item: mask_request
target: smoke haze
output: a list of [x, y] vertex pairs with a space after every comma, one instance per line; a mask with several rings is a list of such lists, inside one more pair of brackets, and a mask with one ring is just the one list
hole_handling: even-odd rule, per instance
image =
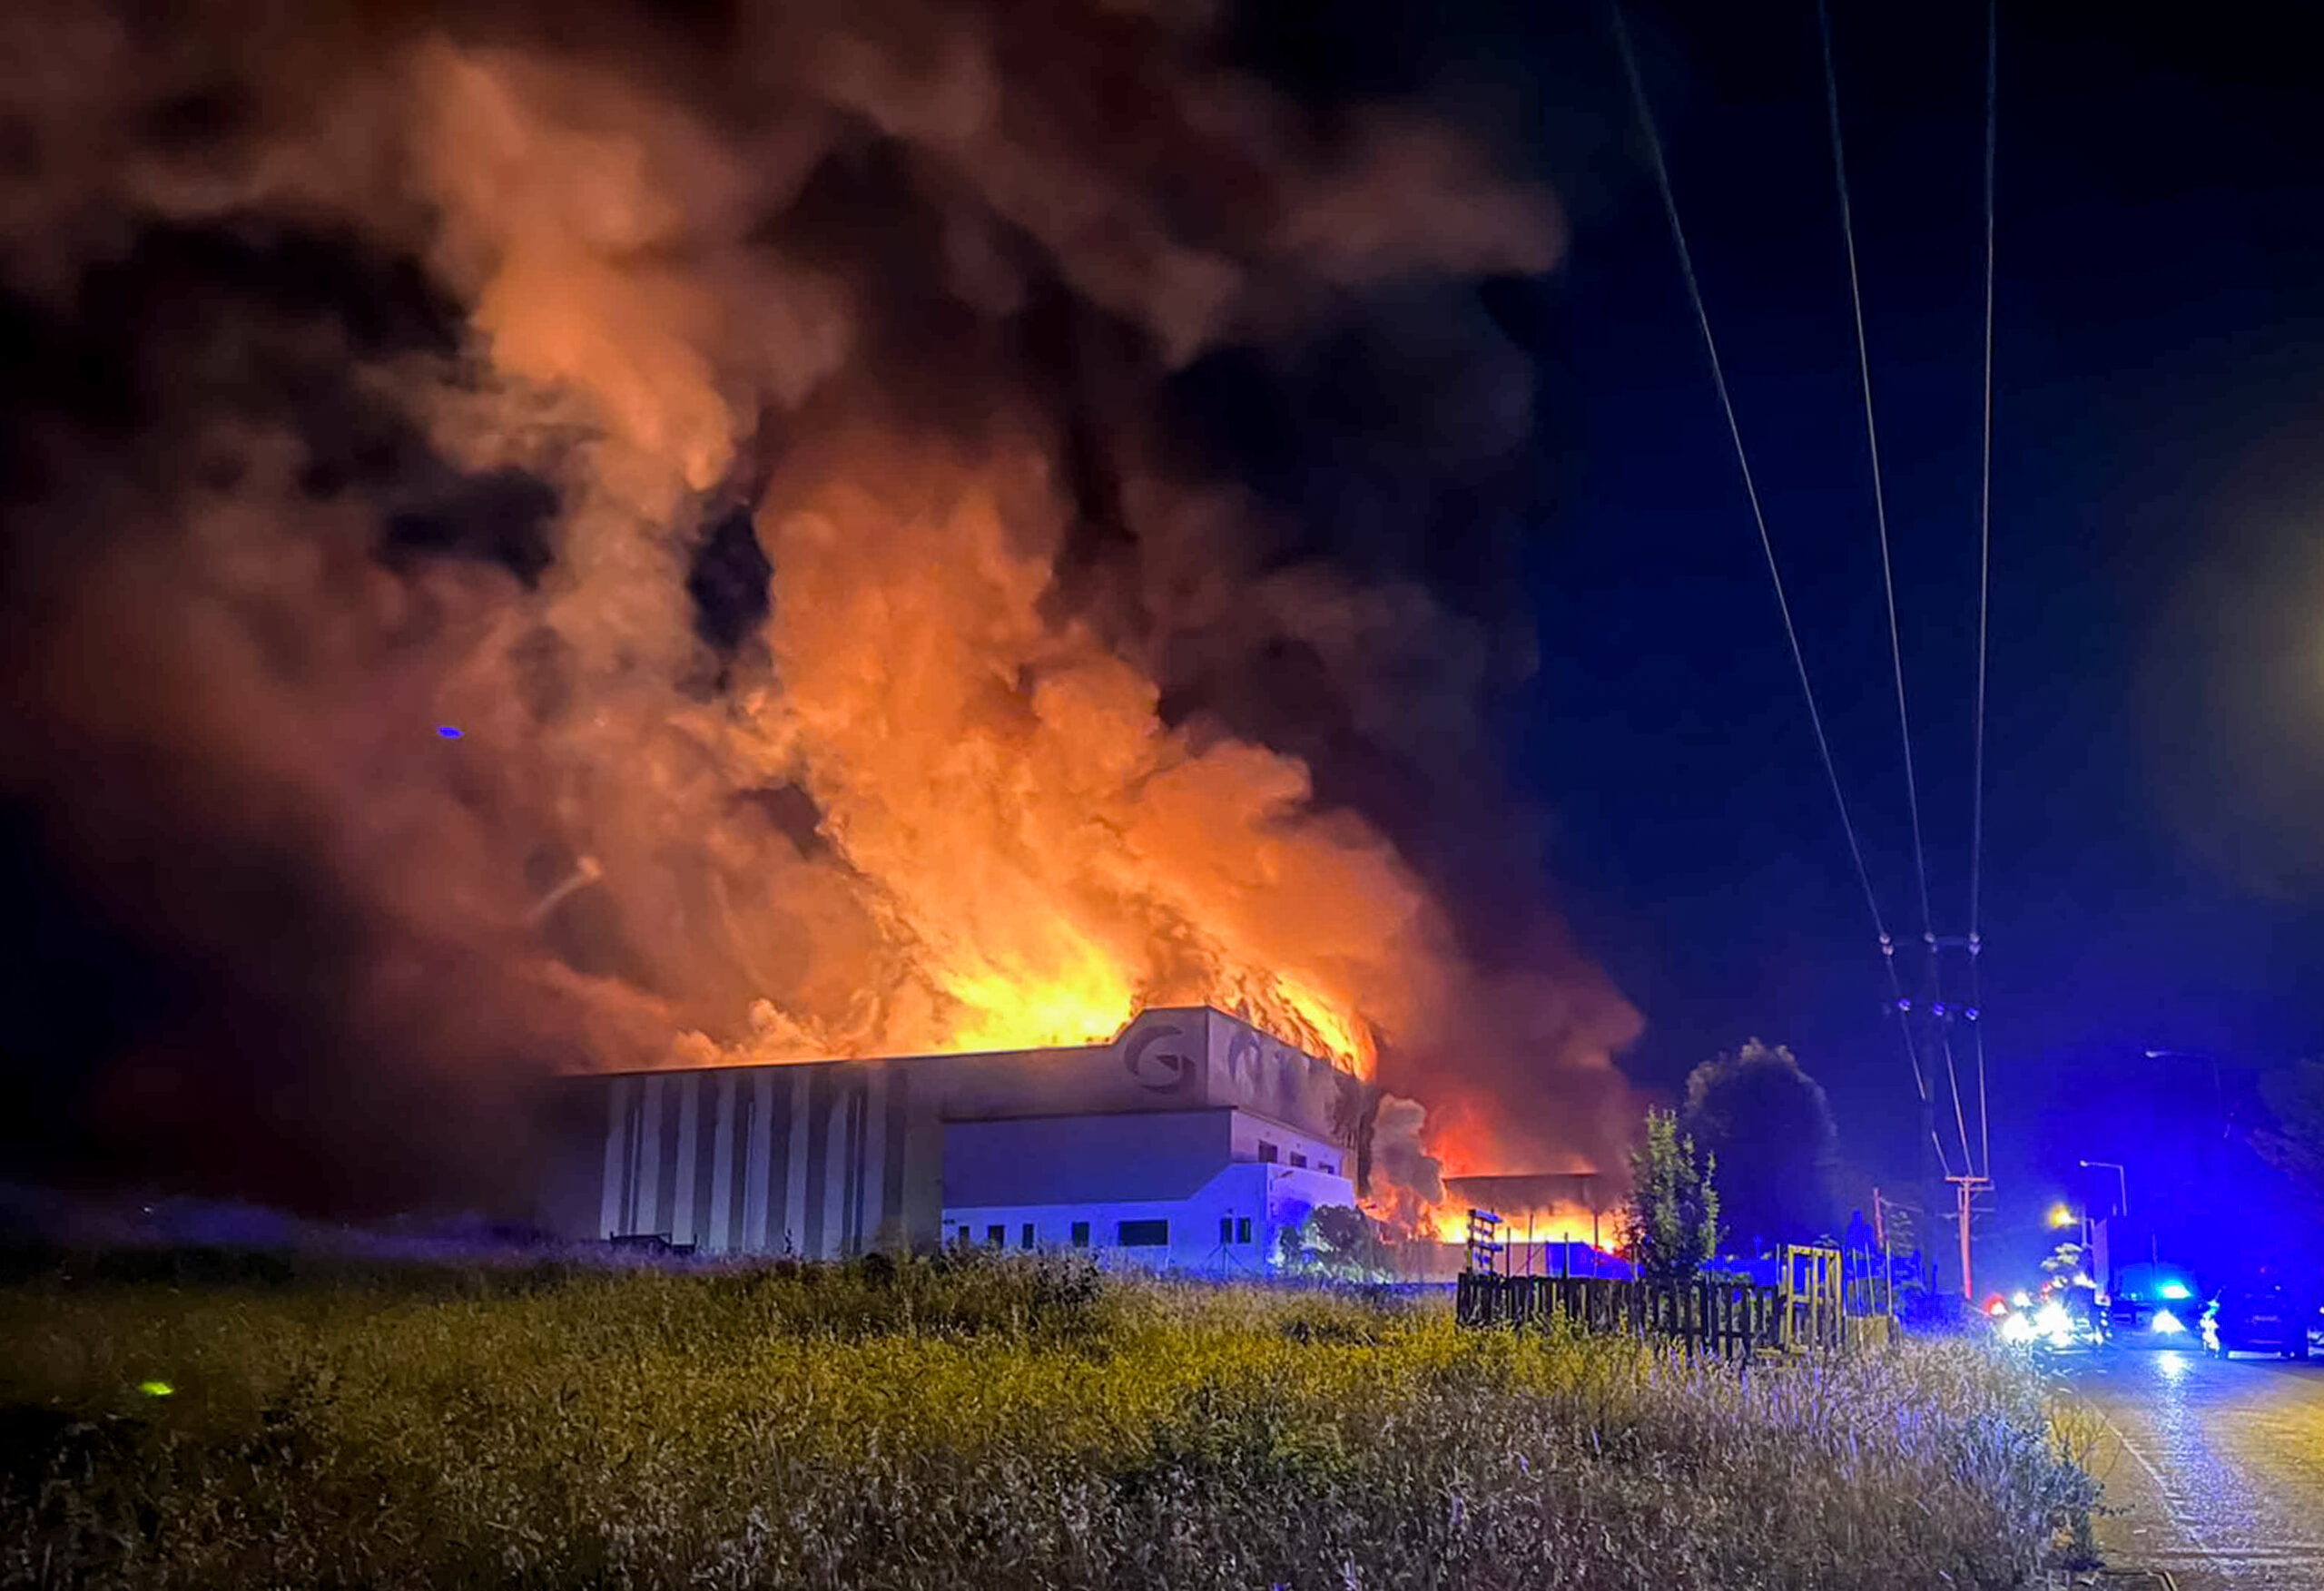
[[496, 1193], [526, 1085], [550, 1070], [1072, 1042], [1109, 1033], [1142, 1003], [1209, 999], [1364, 1069], [1431, 1114], [1391, 1111], [1400, 1178], [1433, 1177], [1417, 1144], [1477, 1170], [1577, 1153], [1610, 1160], [1629, 1113], [1611, 1059], [1639, 1020], [1551, 918], [1484, 756], [1474, 702], [1528, 657], [1506, 614], [1462, 603], [1464, 545], [1486, 584], [1533, 468], [1529, 362], [1480, 304], [1478, 282], [1551, 270], [1563, 234], [1548, 195], [1496, 175], [1487, 152], [1404, 106], [1294, 102], [1226, 61], [1202, 5], [731, 5], [647, 17], [612, 7], [254, 6], [222, 1], [153, 9], [21, 7], [0, 28], [0, 338], [9, 355], [0, 760], [7, 874], [28, 948], [13, 977], [16, 1153], [350, 1209]]

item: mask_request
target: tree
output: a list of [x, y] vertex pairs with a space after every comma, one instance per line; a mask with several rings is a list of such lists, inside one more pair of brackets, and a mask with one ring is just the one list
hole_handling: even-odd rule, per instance
[[2083, 1245], [2078, 1241], [2065, 1240], [2056, 1243], [2049, 1256], [2041, 1262], [2041, 1270], [2047, 1280], [2061, 1287], [2070, 1285], [2077, 1276], [2087, 1275], [2089, 1269], [2088, 1254]]
[[1395, 1272], [1395, 1253], [1374, 1221], [1362, 1211], [1352, 1206], [1317, 1206], [1297, 1226], [1283, 1228], [1277, 1234], [1277, 1257], [1280, 1267], [1288, 1273], [1354, 1282], [1392, 1280]]
[[1720, 1199], [1715, 1184], [1717, 1160], [1699, 1158], [1693, 1139], [1681, 1134], [1675, 1112], [1649, 1110], [1645, 1142], [1631, 1156], [1633, 1190], [1624, 1206], [1623, 1218], [1639, 1276], [1652, 1282], [1677, 1282], [1692, 1279], [1716, 1252], [1719, 1240]]
[[1837, 1164], [1837, 1132], [1825, 1091], [1803, 1069], [1787, 1046], [1770, 1046], [1753, 1037], [1739, 1049], [1698, 1066], [1690, 1076], [1680, 1125], [1723, 1167], [1722, 1190], [1726, 1211], [1736, 1235], [1769, 1242], [1812, 1242], [1829, 1233], [1834, 1226], [1833, 1183]]

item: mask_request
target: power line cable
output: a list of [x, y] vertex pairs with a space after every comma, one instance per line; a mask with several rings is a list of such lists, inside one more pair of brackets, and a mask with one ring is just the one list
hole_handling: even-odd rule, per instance
[[[1699, 283], [1678, 209], [1665, 155], [1619, 0], [1611, 7], [1612, 24], [1628, 83], [1647, 142], [1657, 183], [1768, 569], [1820, 758], [1878, 941], [1917, 1095], [1924, 1105], [1930, 1104], [1929, 1089], [1910, 1031], [1909, 1008], [1894, 966], [1894, 943], [1885, 926], [1855, 825], [1849, 812], [1798, 638], [1798, 634]], [[1941, 1168], [1950, 1173], [1942, 1142], [1932, 1132]]]
[[1981, 1025], [1981, 864], [1991, 541], [1993, 401], [1996, 210], [1997, 56], [1997, 2], [1988, 0], [1984, 161], [1984, 291], [1982, 445], [1981, 455], [1978, 643], [1975, 694], [1968, 925], [1971, 996], [1970, 1018], [1975, 1039], [1981, 1144], [1986, 1173], [1990, 1174], [1990, 1145], [1985, 1065]]
[[[1845, 246], [1868, 450], [1907, 796], [1915, 869], [1925, 943], [1928, 951], [1931, 997], [1941, 1023], [1945, 1014], [1937, 938], [1934, 928], [1902, 658], [1900, 629], [1893, 579], [1893, 563], [1879, 450], [1857, 253], [1846, 164], [1828, 2], [1818, 0], [1817, 14], [1835, 178]], [[1974, 1168], [1975, 1153], [1967, 1131], [1961, 1087], [1949, 1037], [1940, 1025], [1939, 1034], [1964, 1160]]]

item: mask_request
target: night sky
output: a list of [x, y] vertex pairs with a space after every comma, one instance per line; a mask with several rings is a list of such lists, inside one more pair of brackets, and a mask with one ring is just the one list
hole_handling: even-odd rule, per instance
[[[2311, 524], [2322, 479], [2309, 444], [2324, 385], [2324, 119], [2288, 6], [2208, 8], [2199, 23], [2119, 12], [2019, 16], [2002, 7], [1991, 669], [1984, 923], [1994, 1165], [2013, 1220], [2055, 1195], [2074, 1159], [2136, 1157], [2150, 1124], [2105, 1121], [2103, 1101], [2134, 1077], [2143, 1104], [2211, 1095], [2204, 1063], [2146, 1063], [2145, 1048], [2215, 1052], [2234, 1070], [2274, 1066], [2324, 1041], [2315, 748], [2324, 730], [2324, 589]], [[1632, 135], [1581, 209], [1573, 251], [1543, 310], [1571, 459], [1560, 525], [1531, 570], [1544, 654], [1537, 695], [1510, 713], [1512, 745], [1553, 818], [1552, 866], [1581, 938], [1649, 1016], [1632, 1075], [1670, 1089], [1698, 1060], [1751, 1034], [1790, 1043], [1834, 1095], [1848, 1158], [1891, 1177], [1911, 1154], [1910, 1080], [1883, 993], [1872, 932], [1820, 767], [1666, 226]], [[1890, 928], [1915, 952], [1918, 921], [1865, 436], [1812, 7], [1657, 7], [1636, 24], [1678, 195], [1837, 758]], [[1840, 8], [1834, 19], [1934, 908], [1940, 935], [1965, 930], [1974, 646], [1981, 309], [1983, 8]]]

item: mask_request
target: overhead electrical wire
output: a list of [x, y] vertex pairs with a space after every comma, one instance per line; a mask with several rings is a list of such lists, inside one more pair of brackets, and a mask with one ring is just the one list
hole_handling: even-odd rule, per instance
[[1964, 1159], [1970, 1173], [1976, 1170], [1976, 1154], [1966, 1125], [1964, 1098], [1946, 1022], [1938, 944], [1930, 898], [1901, 647], [1901, 641], [1858, 262], [1838, 101], [1828, 0], [1817, 0], [1817, 15], [1834, 172], [1846, 255], [1868, 451], [1907, 799], [1914, 861], [1925, 943], [1928, 952], [1930, 991]]
[[1854, 237], [1850, 192], [1846, 175], [1827, 0], [1818, 0], [1817, 7], [1830, 136], [1840, 219], [1844, 239], [1871, 473], [1874, 503], [1906, 782], [1915, 875], [1925, 930], [1931, 930], [1932, 916], [1901, 654], [1901, 641], [1893, 576], [1893, 567], [1856, 241]]
[[1983, 354], [1983, 404], [1980, 475], [1978, 614], [1967, 938], [1970, 958], [1970, 1023], [1974, 1043], [1983, 1164], [1990, 1174], [1989, 1117], [1981, 1016], [1981, 866], [1992, 511], [1992, 460], [1996, 208], [1997, 55], [1997, 0], [1988, 0], [1984, 195], [1984, 290]]
[[[1806, 663], [1787, 594], [1692, 258], [1686, 239], [1661, 142], [1619, 0], [1611, 6], [1612, 23], [1627, 81], [1648, 146], [1654, 174], [1765, 560], [1820, 758], [1880, 946], [1896, 1008], [1902, 1012], [1907, 1005], [1894, 964], [1894, 943], [1885, 926], [1856, 827], [1850, 814]], [[1918, 1097], [1925, 1106], [1931, 1103], [1926, 1079], [1907, 1022], [1900, 1022], [1905, 1053]], [[1941, 1168], [1951, 1174], [1944, 1144], [1931, 1133]]]

